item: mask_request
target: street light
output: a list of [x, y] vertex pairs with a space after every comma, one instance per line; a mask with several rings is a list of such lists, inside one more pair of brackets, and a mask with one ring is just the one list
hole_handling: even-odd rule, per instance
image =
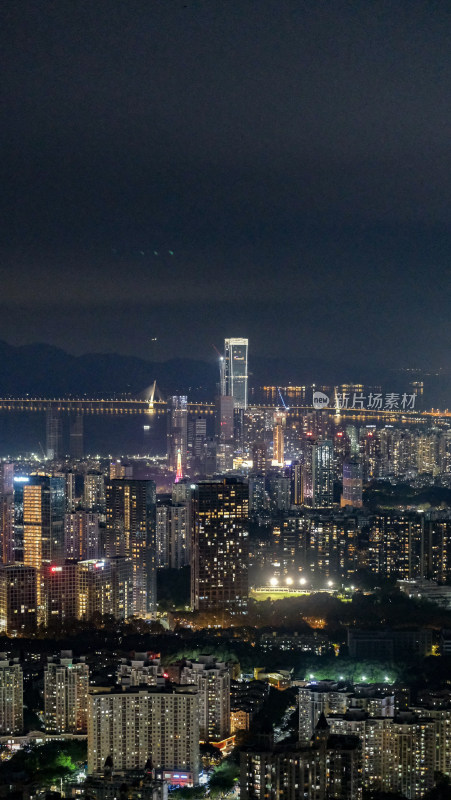
[[306, 579], [305, 577], [301, 577], [300, 579], [300, 583], [301, 585], [305, 585], [306, 583]]
[[286, 584], [288, 585], [292, 585], [293, 583], [293, 579], [291, 577], [287, 577], [286, 580]]
[[270, 579], [270, 582], [271, 586], [276, 586], [278, 585], [278, 581], [277, 578], [274, 577]]

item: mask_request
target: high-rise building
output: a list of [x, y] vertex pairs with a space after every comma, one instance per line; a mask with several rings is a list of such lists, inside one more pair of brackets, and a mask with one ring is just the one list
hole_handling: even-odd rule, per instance
[[237, 607], [246, 607], [248, 591], [247, 556], [248, 514], [248, 485], [234, 477], [212, 482], [205, 481], [198, 484], [194, 492], [193, 508], [194, 512], [193, 529], [193, 545], [191, 559], [191, 592], [193, 608], [202, 610], [217, 608], [232, 610]]
[[79, 571], [77, 561], [67, 559], [63, 565], [44, 565], [41, 571], [41, 579], [43, 586], [43, 595], [42, 599], [43, 609], [43, 621], [47, 628], [54, 624], [58, 626], [68, 623], [79, 618]]
[[248, 402], [248, 338], [229, 338], [225, 340], [225, 380], [226, 394], [234, 397], [235, 407], [239, 409], [246, 409]]
[[290, 501], [292, 506], [302, 505], [304, 501], [302, 467], [300, 461], [293, 461], [290, 466]]
[[64, 520], [64, 554], [66, 558], [81, 560], [88, 560], [100, 557], [99, 526], [99, 514], [80, 510], [70, 513], [66, 513]]
[[190, 420], [187, 427], [188, 431], [188, 451], [190, 463], [194, 470], [201, 471], [202, 467], [202, 461], [207, 434], [207, 421], [205, 416], [199, 415]]
[[54, 477], [56, 477], [64, 479], [66, 504], [65, 505], [65, 511], [69, 513], [75, 510], [76, 502], [75, 475], [75, 472], [71, 470], [54, 472]]
[[327, 440], [323, 440], [315, 443], [312, 448], [312, 504], [314, 508], [331, 508], [333, 505], [333, 445], [331, 441]]
[[172, 784], [193, 785], [198, 783], [199, 773], [199, 740], [198, 699], [195, 687], [173, 685], [165, 688], [151, 687], [121, 687], [88, 696], [88, 774], [94, 774], [103, 772], [106, 759], [110, 757], [113, 770], [125, 770], [142, 769], [150, 759], [157, 774]]
[[177, 472], [179, 467], [181, 467], [182, 476], [185, 476], [187, 465], [187, 396], [171, 396], [168, 401], [168, 415], [167, 444], [168, 466], [170, 470]]
[[253, 474], [265, 476], [267, 471], [267, 466], [268, 456], [266, 443], [262, 440], [256, 440], [252, 446], [252, 460], [253, 464], [252, 469]]
[[343, 491], [341, 501], [341, 506], [351, 506], [359, 509], [363, 505], [362, 494], [363, 489], [362, 470], [360, 463], [353, 461], [345, 461], [343, 464]]
[[288, 511], [290, 507], [290, 479], [287, 475], [271, 474], [267, 480], [269, 500], [271, 509], [275, 512], [280, 511]]
[[235, 446], [235, 421], [234, 414], [235, 402], [233, 397], [229, 395], [224, 394], [216, 397], [216, 428], [217, 450], [217, 464], [210, 474], [213, 474], [216, 470], [223, 473], [231, 469], [233, 465], [233, 454]]
[[181, 684], [192, 684], [197, 687], [199, 704], [199, 736], [202, 741], [221, 741], [230, 735], [230, 673], [225, 663], [216, 662], [213, 656], [200, 656], [197, 662], [187, 661], [181, 671]]
[[79, 414], [70, 422], [70, 447], [69, 452], [71, 457], [78, 460], [83, 459], [83, 416]]
[[14, 512], [14, 463], [4, 462], [0, 464], [0, 509], [1, 559], [3, 564], [13, 564], [15, 560]]
[[37, 577], [39, 573], [34, 567], [17, 564], [0, 567], [0, 631], [5, 632], [9, 635], [25, 634], [36, 631], [38, 617], [37, 588]]
[[126, 619], [134, 615], [133, 563], [131, 558], [118, 556], [107, 559], [78, 562], [78, 619], [89, 620], [96, 616], [112, 615], [116, 619]]
[[267, 506], [267, 496], [265, 482], [265, 477], [262, 475], [255, 475], [253, 474], [249, 476], [249, 509], [252, 514], [257, 514], [265, 510]]
[[62, 453], [62, 421], [61, 416], [58, 410], [52, 407], [49, 407], [46, 414], [46, 454], [48, 459], [53, 460], [61, 457]]
[[23, 671], [18, 659], [9, 660], [4, 654], [0, 654], [0, 734], [18, 734], [23, 733]]
[[274, 415], [273, 438], [273, 463], [278, 466], [284, 466], [284, 436], [286, 424], [286, 412], [277, 410]]
[[135, 613], [142, 616], [156, 609], [156, 487], [153, 481], [143, 480], [115, 479], [106, 484], [106, 553], [107, 557], [118, 556], [131, 557], [133, 566], [134, 596]]
[[60, 657], [49, 657], [44, 672], [44, 711], [46, 731], [51, 732], [81, 734], [87, 732], [87, 713], [89, 678], [89, 669], [84, 657], [74, 659], [71, 651], [61, 651]]
[[156, 528], [157, 566], [179, 569], [189, 564], [190, 540], [191, 535], [190, 522], [190, 511], [189, 504], [158, 503], [156, 510]]
[[361, 800], [362, 795], [361, 774], [361, 752], [358, 738], [354, 736], [343, 736], [331, 735], [329, 727], [323, 715], [310, 742], [303, 744], [274, 744], [271, 735], [259, 736], [256, 744], [241, 751], [241, 759], [240, 796], [242, 800], [301, 800], [333, 800]]
[[413, 798], [421, 798], [434, 785], [434, 771], [436, 766], [437, 736], [435, 720], [427, 716], [421, 717], [411, 711], [404, 711], [391, 718], [372, 717], [363, 711], [351, 709], [343, 715], [336, 715], [328, 717], [330, 728], [333, 733], [358, 736], [361, 744], [363, 763], [362, 783], [365, 788], [374, 791], [399, 793], [402, 797]]
[[86, 474], [84, 481], [84, 491], [83, 504], [85, 510], [97, 513], [105, 513], [105, 481], [103, 473], [91, 471]]
[[61, 477], [52, 477], [44, 475], [33, 475], [23, 487], [23, 524], [24, 564], [40, 569], [44, 563], [61, 562], [64, 558], [64, 518], [66, 501], [65, 494], [65, 479]]
[[235, 401], [233, 396], [227, 395], [221, 395], [216, 398], [216, 432], [219, 442], [233, 442], [234, 438], [234, 415]]

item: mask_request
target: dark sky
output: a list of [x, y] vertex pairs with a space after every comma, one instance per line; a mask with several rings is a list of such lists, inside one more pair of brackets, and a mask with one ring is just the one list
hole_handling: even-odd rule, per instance
[[0, 337], [14, 344], [44, 340], [73, 352], [110, 351], [161, 359], [177, 355], [208, 358], [226, 335], [249, 335], [254, 354], [312, 356], [364, 363], [372, 360], [396, 366], [447, 366], [450, 345], [451, 179], [451, 5], [445, 2], [254, 0], [78, 0], [4, 3], [1, 12], [3, 193], [1, 256]]

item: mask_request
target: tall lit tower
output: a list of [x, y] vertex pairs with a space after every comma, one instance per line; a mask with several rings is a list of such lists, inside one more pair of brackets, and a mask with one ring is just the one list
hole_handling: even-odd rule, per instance
[[248, 593], [247, 543], [248, 527], [248, 485], [236, 478], [224, 478], [223, 480], [199, 482], [194, 493], [193, 502], [194, 521], [193, 530], [193, 544], [191, 556], [191, 581], [192, 605], [197, 610], [242, 608], [246, 606]]
[[248, 338], [230, 338], [225, 340], [225, 394], [234, 397], [235, 407], [239, 409], [246, 409], [248, 401]]
[[169, 412], [168, 417], [167, 442], [168, 465], [175, 473], [178, 469], [179, 454], [180, 456], [182, 475], [186, 473], [187, 457], [187, 396], [173, 396], [169, 398], [168, 407]]
[[181, 449], [179, 448], [177, 452], [177, 465], [175, 483], [177, 483], [183, 480], [183, 473], [182, 464]]
[[284, 466], [284, 433], [286, 425], [286, 412], [278, 410], [274, 415], [273, 438], [273, 462], [279, 466]]
[[124, 556], [132, 559], [133, 571], [133, 584], [135, 611], [137, 615], [143, 616], [155, 610], [156, 602], [156, 487], [154, 482], [150, 480], [126, 479], [112, 479], [106, 485], [106, 557]]
[[52, 561], [59, 563], [64, 557], [64, 517], [66, 505], [65, 486], [65, 479], [61, 477], [52, 477], [44, 475], [33, 475], [23, 487], [23, 518], [24, 564], [34, 567], [39, 570], [43, 564]]
[[312, 449], [312, 504], [314, 508], [331, 508], [333, 505], [333, 446], [332, 441], [326, 440], [315, 442]]

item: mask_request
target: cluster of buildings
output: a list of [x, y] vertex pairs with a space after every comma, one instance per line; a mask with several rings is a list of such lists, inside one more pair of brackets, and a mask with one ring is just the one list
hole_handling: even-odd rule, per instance
[[417, 511], [372, 513], [366, 510], [316, 512], [308, 509], [292, 510], [258, 518], [256, 532], [250, 541], [249, 560], [253, 582], [262, 583], [305, 585], [315, 578], [331, 578], [350, 583], [361, 570], [380, 576], [405, 580], [424, 578], [443, 583], [449, 578], [451, 561], [451, 520], [447, 510], [430, 513]]
[[[199, 781], [200, 762], [199, 747], [201, 742], [214, 743], [219, 749], [227, 744], [231, 734], [231, 667], [208, 656], [201, 656], [198, 661], [186, 660], [164, 669], [159, 658], [148, 653], [135, 653], [131, 659], [124, 659], [118, 664], [114, 682], [104, 687], [90, 684], [90, 668], [84, 657], [74, 658], [71, 651], [63, 651], [57, 656], [48, 657], [44, 670], [43, 687], [43, 718], [46, 734], [87, 737], [88, 751], [88, 775], [100, 776], [109, 765], [115, 775], [143, 769], [150, 762], [155, 778], [173, 785], [196, 785]], [[18, 660], [10, 660], [3, 656], [0, 662], [0, 734], [7, 737], [16, 737], [23, 733], [23, 670]]]
[[[190, 484], [174, 483], [172, 495], [157, 498], [154, 480], [111, 476], [103, 482], [104, 506], [102, 512], [86, 508], [68, 510], [72, 495], [67, 491], [68, 475], [34, 474], [14, 477], [10, 464], [3, 464], [3, 493], [1, 501], [4, 512], [1, 534], [3, 562], [0, 568], [0, 631], [15, 635], [33, 632], [40, 625], [48, 627], [69, 623], [73, 620], [94, 620], [109, 614], [119, 620], [133, 617], [152, 618], [156, 610], [156, 569], [168, 566], [178, 568], [192, 564], [192, 607], [201, 610], [222, 607], [242, 610], [246, 605], [248, 593], [247, 561], [248, 487], [244, 480], [232, 477]], [[98, 491], [92, 493], [93, 504], [99, 503]], [[115, 462], [110, 472], [118, 471]]]
[[[397, 424], [386, 418], [370, 424], [363, 414], [346, 419], [338, 410], [310, 409], [306, 387], [265, 387], [266, 404], [253, 405], [248, 383], [248, 339], [226, 339], [215, 407], [192, 414], [186, 396], [172, 396], [167, 402], [167, 452], [165, 492], [157, 492], [155, 476], [134, 461], [112, 460], [105, 470], [99, 462], [82, 461], [83, 429], [81, 416], [71, 423], [71, 463], [60, 459], [61, 419], [51, 408], [47, 416], [47, 462], [36, 472], [4, 462], [0, 463], [0, 632], [16, 637], [69, 626], [75, 621], [102, 622], [102, 618], [153, 620], [157, 610], [157, 569], [191, 569], [191, 606], [193, 611], [242, 615], [247, 609], [250, 583], [308, 590], [319, 580], [328, 587], [349, 583], [362, 571], [399, 580], [401, 590], [451, 608], [451, 596], [444, 584], [451, 576], [451, 516], [448, 511], [373, 511], [363, 506], [363, 484], [368, 480], [405, 481], [414, 486], [451, 485], [451, 430], [441, 425]], [[132, 797], [166, 800], [168, 785], [193, 786], [200, 781], [199, 743], [210, 743], [226, 752], [237, 734], [252, 734], [252, 723], [268, 698], [268, 680], [238, 681], [230, 665], [207, 656], [163, 667], [158, 657], [144, 652], [122, 659], [105, 687], [92, 684], [88, 661], [67, 651], [46, 661], [43, 684], [43, 721], [48, 735], [88, 737], [87, 794], [95, 800], [115, 797], [126, 783]], [[395, 791], [419, 799], [434, 783], [434, 771], [451, 774], [451, 702], [449, 697], [420, 697], [414, 706], [399, 689], [312, 683], [299, 688], [299, 734], [295, 742], [275, 742], [271, 731], [259, 734], [241, 753], [241, 798], [360, 800], [363, 790]], [[350, 656], [391, 660], [405, 656], [425, 657], [433, 651], [430, 630], [379, 632], [350, 629], [348, 644]], [[17, 737], [23, 730], [23, 675], [20, 661], [0, 657], [0, 734]], [[334, 650], [326, 635], [267, 631], [260, 638], [261, 649], [328, 655]], [[281, 674], [272, 684], [284, 689], [291, 681]], [[364, 387], [336, 387], [343, 393], [362, 392]]]

